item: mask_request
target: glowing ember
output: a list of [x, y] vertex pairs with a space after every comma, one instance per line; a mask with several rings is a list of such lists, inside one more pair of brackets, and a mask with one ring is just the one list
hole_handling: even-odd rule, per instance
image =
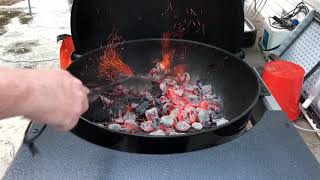
[[[201, 130], [207, 128], [220, 126], [229, 122], [223, 118], [222, 111], [222, 104], [221, 99], [214, 94], [212, 86], [210, 84], [206, 84], [207, 80], [203, 82], [193, 82], [191, 79], [191, 75], [183, 70], [174, 77], [166, 75], [161, 70], [166, 70], [161, 68], [158, 67], [152, 68], [151, 72], [156, 69], [162, 73], [161, 81], [153, 83], [154, 89], [158, 86], [158, 90], [163, 92], [156, 96], [147, 90], [146, 91], [139, 93], [144, 95], [138, 104], [126, 99], [121, 108], [117, 108], [116, 112], [120, 111], [120, 113], [114, 115], [112, 124], [107, 127], [113, 130], [124, 131], [129, 133], [155, 135], [159, 136], [168, 135], [178, 135], [189, 132]], [[126, 87], [121, 86], [116, 89], [119, 94], [118, 96], [106, 97], [110, 101], [118, 101], [114, 98], [118, 98], [129, 96], [134, 96], [132, 92], [128, 91]], [[114, 103], [106, 103], [107, 108], [112, 107]], [[154, 82], [151, 76], [149, 76], [150, 80]], [[179, 69], [178, 66], [173, 69]]]

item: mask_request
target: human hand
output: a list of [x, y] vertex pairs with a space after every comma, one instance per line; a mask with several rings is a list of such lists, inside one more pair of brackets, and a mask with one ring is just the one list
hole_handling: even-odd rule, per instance
[[80, 117], [88, 108], [88, 103], [87, 94], [89, 93], [89, 89], [83, 85], [81, 81], [72, 76], [69, 72], [61, 70], [30, 70], [25, 73], [24, 81], [29, 84], [29, 92], [25, 104], [22, 108], [23, 115], [28, 118], [35, 121], [48, 124], [55, 127], [58, 130], [63, 131], [67, 131], [73, 128], [77, 123]]

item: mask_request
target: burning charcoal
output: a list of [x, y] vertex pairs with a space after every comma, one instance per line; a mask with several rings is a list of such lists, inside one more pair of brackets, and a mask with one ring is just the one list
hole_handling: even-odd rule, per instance
[[165, 72], [161, 72], [161, 70], [156, 68], [152, 68], [148, 75], [151, 80], [157, 82], [161, 81], [163, 78], [164, 74], [163, 73]]
[[202, 93], [205, 94], [211, 94], [212, 92], [212, 86], [210, 85], [203, 85], [205, 86], [201, 86]]
[[175, 130], [175, 129], [170, 127], [168, 128], [165, 129], [165, 130], [167, 134], [169, 134], [176, 131]]
[[162, 109], [163, 105], [163, 104], [159, 98], [155, 98], [157, 99], [154, 99], [154, 104], [157, 109]]
[[121, 125], [113, 123], [114, 124], [110, 124], [108, 125], [108, 129], [115, 130], [120, 130], [121, 129]]
[[190, 105], [195, 106], [199, 106], [201, 101], [201, 98], [199, 96], [195, 95], [189, 95], [185, 97], [187, 98], [187, 99], [190, 104]]
[[155, 128], [153, 126], [153, 122], [151, 121], [147, 121], [143, 122], [140, 126], [140, 128], [144, 130], [146, 132], [151, 132], [155, 130]]
[[174, 130], [176, 129], [170, 128], [166, 128], [166, 133], [169, 135], [179, 135], [183, 133], [179, 133]]
[[178, 77], [179, 81], [183, 84], [188, 84], [190, 82], [191, 78], [191, 77], [189, 73], [183, 73], [182, 75], [178, 75]]
[[148, 121], [154, 121], [154, 119], [160, 117], [158, 116], [158, 112], [157, 108], [152, 108], [150, 109], [146, 111], [145, 110], [145, 115]]
[[177, 83], [174, 79], [170, 79], [168, 78], [163, 81], [163, 82], [170, 86], [174, 86], [178, 84]]
[[163, 126], [169, 127], [173, 126], [175, 118], [171, 116], [162, 116], [160, 122], [160, 124], [165, 125]]
[[136, 113], [139, 115], [143, 115], [148, 108], [149, 106], [149, 102], [145, 101], [141, 102], [143, 103], [140, 103], [136, 109]]
[[197, 130], [201, 130], [203, 127], [203, 125], [201, 123], [195, 122], [193, 123], [192, 124], [192, 128], [193, 128]]
[[113, 123], [114, 122], [118, 124], [120, 124], [124, 123], [124, 122], [123, 118], [115, 118], [117, 119], [113, 119]]
[[135, 103], [131, 103], [131, 107], [132, 109], [136, 109], [139, 105], [140, 104]]
[[208, 110], [209, 106], [209, 103], [206, 101], [202, 101], [200, 104], [200, 108]]
[[192, 123], [196, 121], [197, 121], [197, 113], [196, 115], [195, 111], [190, 111], [192, 112], [188, 112], [188, 115], [190, 123]]
[[160, 99], [161, 103], [163, 103], [164, 104], [169, 102], [170, 100], [165, 96], [161, 96]]
[[219, 126], [224, 125], [222, 124], [227, 124], [229, 121], [223, 118], [220, 119], [216, 120], [215, 121], [216, 125]]
[[206, 85], [208, 85], [209, 80], [207, 79], [200, 79], [196, 81], [196, 84], [200, 87]]
[[150, 92], [145, 92], [145, 97], [148, 101], [152, 101], [153, 99], [153, 97]]
[[211, 122], [204, 122], [203, 125], [203, 127], [211, 127]]
[[163, 105], [162, 113], [164, 114], [168, 114], [171, 106], [171, 103], [168, 102]]
[[124, 120], [123, 128], [130, 130], [133, 130], [138, 128], [138, 124], [135, 122], [130, 120], [126, 120], [125, 122]]
[[159, 88], [164, 92], [166, 92], [168, 88], [166, 83], [162, 82], [162, 84], [161, 82]]
[[159, 118], [155, 118], [153, 122], [153, 127], [157, 129], [159, 129], [161, 119]]
[[186, 92], [193, 94], [194, 90], [194, 86], [192, 85], [185, 85], [184, 90]]
[[184, 100], [180, 98], [177, 97], [171, 100], [173, 104], [180, 107], [184, 107], [186, 104]]
[[205, 110], [200, 110], [198, 113], [198, 118], [200, 123], [210, 122], [208, 121], [210, 121], [210, 117], [208, 112]]
[[168, 89], [166, 93], [166, 96], [171, 100], [176, 98], [176, 96], [174, 92], [172, 87], [168, 88]]
[[157, 63], [155, 68], [159, 71], [163, 71], [162, 72], [166, 71], [166, 70], [165, 66], [161, 63]]
[[180, 89], [180, 86], [176, 85], [173, 87], [173, 93], [174, 91], [175, 95], [180, 96], [182, 96], [184, 91], [181, 87]]
[[187, 121], [185, 122], [190, 123], [190, 120], [187, 112], [183, 110], [180, 110], [180, 111], [177, 117], [179, 121]]
[[123, 120], [126, 121], [130, 121], [135, 122], [136, 120], [136, 114], [132, 112], [128, 112], [123, 116]]
[[218, 119], [220, 119], [224, 116], [220, 113], [218, 114], [213, 114], [211, 117], [213, 122], [214, 121]]
[[203, 96], [203, 100], [205, 100], [209, 102], [210, 103], [214, 103], [222, 101], [215, 95], [207, 94], [206, 94]]
[[191, 106], [187, 106], [184, 110], [185, 110], [186, 113], [187, 111], [189, 122], [191, 123], [196, 121], [197, 119], [196, 109], [195, 108]]
[[170, 116], [173, 116], [171, 117], [177, 118], [178, 114], [179, 114], [180, 108], [176, 108], [170, 112]]
[[210, 109], [216, 113], [217, 114], [221, 113], [221, 107], [214, 105], [209, 105], [209, 109]]
[[184, 131], [182, 132], [189, 130], [191, 126], [186, 122], [185, 121], [181, 121], [175, 124], [175, 128], [180, 131]]
[[160, 129], [157, 130], [150, 133], [151, 136], [165, 136], [166, 135], [164, 131]]
[[194, 85], [194, 89], [193, 93], [196, 95], [202, 95], [202, 91], [201, 88], [196, 85]]
[[187, 105], [184, 109], [187, 113], [188, 112], [195, 111], [196, 110], [195, 107]]

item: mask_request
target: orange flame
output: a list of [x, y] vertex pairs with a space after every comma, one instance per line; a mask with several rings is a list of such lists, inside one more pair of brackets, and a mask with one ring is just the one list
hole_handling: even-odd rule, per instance
[[170, 34], [172, 33], [166, 32], [164, 33], [163, 33], [161, 41], [162, 51], [162, 58], [161, 63], [165, 68], [166, 69], [170, 69], [171, 65], [171, 62], [174, 54], [174, 50], [172, 49], [170, 49], [169, 39], [170, 39], [172, 35]]
[[109, 37], [108, 39], [109, 39], [107, 47], [100, 61], [99, 71], [100, 77], [102, 77], [108, 79], [112, 79], [119, 75], [123, 74], [129, 76], [133, 75], [133, 71], [131, 69], [127, 64], [123, 62], [123, 60], [118, 51], [115, 47], [114, 45], [120, 41], [121, 41], [121, 37], [117, 36], [116, 33], [112, 33]]

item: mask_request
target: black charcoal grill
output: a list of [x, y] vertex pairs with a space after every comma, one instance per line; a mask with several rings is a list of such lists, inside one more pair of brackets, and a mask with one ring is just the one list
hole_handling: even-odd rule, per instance
[[[182, 40], [171, 40], [172, 44], [186, 44], [197, 52], [191, 51], [187, 60], [187, 65], [195, 70], [196, 74], [205, 76], [207, 71], [201, 67], [208, 67], [209, 71], [213, 71], [215, 76], [213, 84], [218, 83], [224, 84], [217, 90], [226, 100], [231, 99], [225, 109], [231, 121], [222, 127], [209, 129], [199, 132], [180, 136], [164, 137], [154, 137], [133, 135], [106, 130], [92, 123], [89, 116], [83, 115], [87, 120], [82, 119], [72, 133], [60, 134], [49, 128], [44, 129], [42, 125], [32, 123], [26, 134], [26, 142], [19, 151], [17, 156], [6, 174], [5, 179], [164, 179], [317, 179], [320, 175], [320, 168], [318, 163], [268, 91], [264, 86], [257, 72], [231, 54], [237, 52], [239, 48], [240, 35], [243, 30], [243, 18], [242, 1], [170, 1], [160, 0], [153, 2], [144, 0], [132, 1], [104, 1], [100, 0], [90, 1], [78, 0], [74, 2], [72, 14], [72, 34], [75, 44], [76, 50], [73, 55], [75, 62], [69, 67], [69, 71], [85, 82], [94, 82], [99, 85], [107, 82], [98, 78], [94, 71], [86, 71], [88, 66], [95, 67], [96, 59], [106, 43], [107, 35], [115, 30], [129, 41], [119, 45], [124, 51], [124, 57], [135, 57], [127, 62], [137, 71], [144, 71], [144, 67], [150, 66], [149, 61], [138, 58], [151, 60], [156, 52], [160, 55], [159, 46], [159, 39], [164, 31], [168, 31], [183, 15], [186, 9], [192, 8], [200, 18], [200, 26], [192, 26], [184, 35]], [[247, 124], [249, 120], [255, 126], [247, 132]], [[191, 57], [195, 54], [198, 60], [200, 54], [202, 64], [198, 63]], [[213, 47], [214, 45], [224, 49], [232, 53]], [[226, 67], [233, 67], [227, 71], [222, 71]], [[232, 87], [232, 91], [225, 88]], [[102, 47], [97, 50], [91, 50]]]

